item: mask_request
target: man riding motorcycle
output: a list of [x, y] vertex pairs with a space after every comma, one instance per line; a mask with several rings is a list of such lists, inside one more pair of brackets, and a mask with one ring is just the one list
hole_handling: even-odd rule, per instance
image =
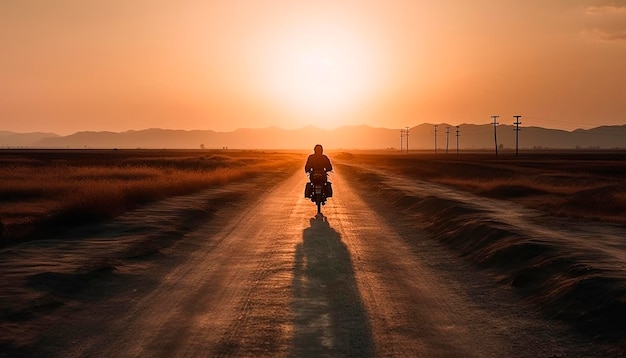
[[[328, 157], [323, 154], [323, 149], [322, 145], [318, 144], [314, 146], [314, 154], [309, 155], [304, 168], [305, 172], [309, 175], [311, 182], [318, 181], [324, 183], [326, 197], [332, 197], [332, 190], [331, 183], [327, 179], [327, 172], [331, 171], [333, 170], [332, 165]], [[312, 186], [309, 182], [305, 189], [305, 198], [311, 198], [312, 190]]]
[[323, 154], [323, 149], [322, 145], [318, 144], [314, 148], [314, 154], [309, 155], [304, 168], [306, 173], [309, 173], [313, 171], [318, 171], [325, 172], [332, 171], [332, 165], [328, 157]]

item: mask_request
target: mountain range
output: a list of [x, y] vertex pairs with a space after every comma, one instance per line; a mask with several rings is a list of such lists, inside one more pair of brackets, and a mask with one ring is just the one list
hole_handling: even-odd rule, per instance
[[[198, 149], [202, 147], [209, 149], [311, 149], [317, 142], [330, 149], [399, 149], [401, 144], [401, 129], [376, 128], [364, 126], [346, 126], [333, 129], [323, 129], [311, 126], [289, 130], [273, 127], [257, 129], [240, 129], [230, 132], [218, 132], [210, 130], [182, 130], [160, 129], [131, 130], [124, 132], [100, 132], [84, 131], [65, 136], [52, 133], [16, 133], [0, 130], [0, 148], [139, 148]], [[603, 126], [585, 130], [581, 129], [570, 131], [537, 127], [521, 127], [519, 133], [519, 149], [551, 149], [597, 148], [601, 149], [626, 148], [626, 124], [616, 126]], [[510, 125], [501, 125], [496, 128], [495, 139], [493, 125], [489, 124], [482, 125], [462, 124], [459, 128], [458, 143], [461, 150], [476, 149], [493, 149], [496, 137], [500, 148], [515, 148], [515, 127]], [[457, 142], [457, 127], [440, 122], [435, 136], [435, 124], [421, 124], [409, 129], [409, 148], [413, 150], [431, 149], [435, 148], [435, 138], [438, 150], [445, 150], [447, 143], [449, 150], [455, 150]], [[402, 136], [402, 146], [406, 148], [406, 136]]]

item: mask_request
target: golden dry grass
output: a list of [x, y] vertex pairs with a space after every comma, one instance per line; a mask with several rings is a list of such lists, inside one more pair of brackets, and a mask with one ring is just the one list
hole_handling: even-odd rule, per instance
[[355, 155], [350, 160], [372, 165], [415, 178], [451, 186], [479, 195], [518, 202], [529, 207], [539, 209], [548, 213], [560, 216], [626, 224], [626, 154], [622, 152], [606, 153], [578, 153], [574, 152], [560, 153], [556, 152], [516, 157], [510, 156], [497, 157], [488, 154], [440, 155], [416, 154], [412, 155], [370, 154]]
[[[479, 208], [438, 194], [412, 193], [402, 186], [387, 183], [383, 176], [370, 173], [361, 166], [343, 166], [342, 170], [353, 179], [358, 190], [367, 191], [370, 204], [397, 226], [407, 225], [407, 236], [407, 243], [419, 243], [420, 248], [431, 238], [446, 245], [477, 267], [488, 268], [495, 280], [518, 293], [551, 320], [558, 320], [568, 324], [582, 335], [592, 337], [598, 356], [624, 357], [626, 353], [624, 342], [625, 332], [626, 299], [624, 261], [624, 246], [620, 234], [623, 230], [613, 225], [591, 225], [578, 236], [575, 231], [586, 226], [586, 220], [566, 220], [569, 230], [562, 230], [564, 222], [554, 223], [550, 220], [536, 223], [534, 214], [529, 220], [502, 221]], [[459, 188], [464, 191], [520, 202], [552, 214], [621, 223], [626, 221], [625, 156], [577, 156], [572, 154], [548, 157], [494, 159], [484, 156], [460, 156], [458, 163], [442, 156], [355, 155], [342, 157], [343, 163], [355, 162], [416, 178]]]
[[205, 152], [173, 151], [166, 152], [154, 151], [20, 151], [8, 151], [0, 153], [0, 215], [4, 228], [4, 243], [24, 239], [38, 226], [44, 225], [65, 226], [87, 223], [114, 216], [143, 204], [170, 196], [188, 194], [215, 186], [223, 185], [252, 176], [263, 171], [274, 170], [299, 164], [302, 156], [283, 153], [268, 154], [260, 152], [222, 152], [210, 155]]

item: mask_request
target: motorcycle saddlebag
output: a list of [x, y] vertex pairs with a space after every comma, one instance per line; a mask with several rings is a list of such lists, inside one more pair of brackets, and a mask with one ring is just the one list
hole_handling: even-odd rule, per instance
[[313, 191], [313, 185], [311, 182], [307, 182], [305, 186], [304, 197], [307, 198], [311, 198]]
[[325, 194], [327, 198], [329, 198], [333, 196], [333, 192], [331, 184], [331, 182], [326, 182], [325, 185]]

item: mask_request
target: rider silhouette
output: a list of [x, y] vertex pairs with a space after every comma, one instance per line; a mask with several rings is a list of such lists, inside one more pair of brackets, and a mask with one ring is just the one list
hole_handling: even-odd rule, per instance
[[318, 144], [314, 146], [314, 154], [309, 155], [306, 162], [304, 170], [307, 173], [320, 171], [325, 173], [333, 170], [332, 165], [328, 157], [323, 154], [323, 149], [322, 145]]
[[[324, 183], [324, 191], [327, 198], [331, 198], [333, 193], [331, 183], [327, 179], [327, 172], [332, 171], [333, 170], [332, 165], [328, 157], [323, 154], [323, 149], [322, 145], [318, 144], [314, 146], [314, 154], [308, 156], [304, 169], [307, 174], [310, 174], [311, 183], [307, 183], [305, 190], [305, 198], [310, 198], [314, 200], [312, 194], [314, 181]], [[315, 175], [312, 173], [323, 173], [323, 175]]]

